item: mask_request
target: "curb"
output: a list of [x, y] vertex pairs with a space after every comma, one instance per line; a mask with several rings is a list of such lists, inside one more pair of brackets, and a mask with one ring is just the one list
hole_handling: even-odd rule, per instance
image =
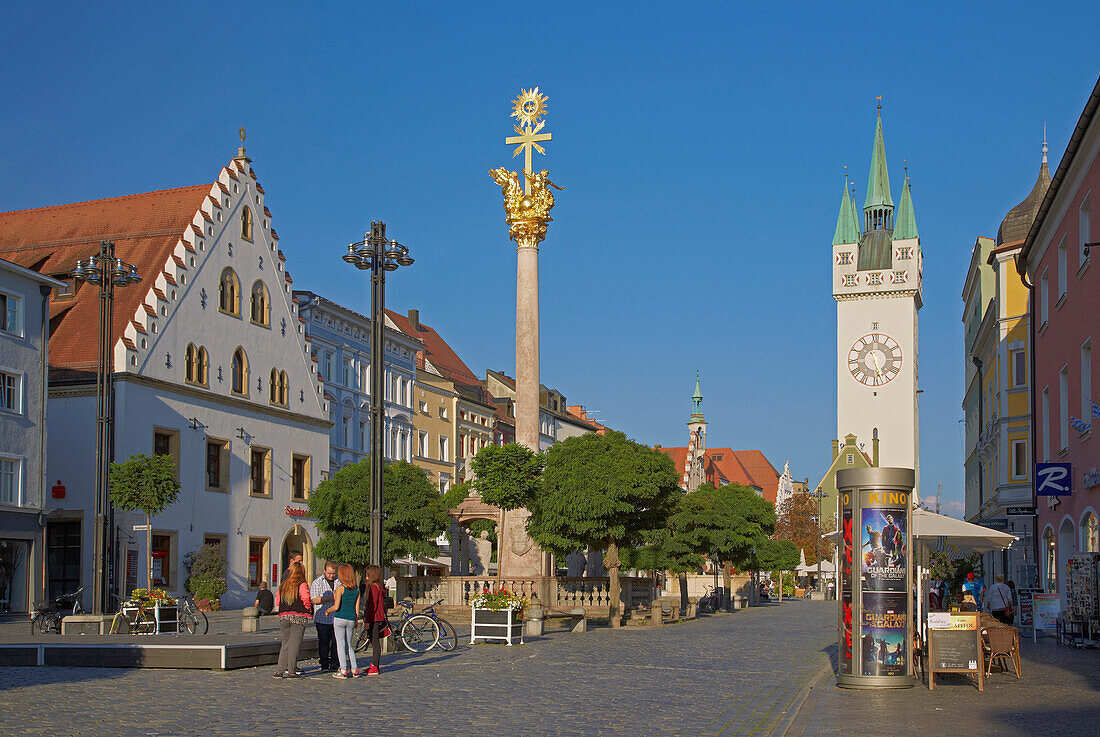
[[[804, 712], [804, 708], [812, 692], [819, 689], [822, 684], [830, 677], [834, 675], [831, 665], [824, 668], [804, 685], [795, 696], [785, 713], [770, 733], [770, 737], [797, 737], [801, 735], [809, 718], [809, 711]], [[800, 721], [797, 731], [793, 729], [796, 720]], [[802, 715], [803, 719], [797, 720]]]

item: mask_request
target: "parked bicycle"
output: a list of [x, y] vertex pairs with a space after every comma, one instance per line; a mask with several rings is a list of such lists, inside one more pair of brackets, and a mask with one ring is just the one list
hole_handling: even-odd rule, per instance
[[[458, 641], [457, 632], [451, 624], [435, 613], [435, 607], [441, 604], [441, 600], [425, 608], [420, 612], [414, 614], [414, 603], [407, 599], [399, 603], [403, 610], [394, 628], [396, 641], [411, 652], [420, 653], [427, 652], [438, 645], [444, 651], [454, 650]], [[364, 625], [357, 638], [355, 645], [356, 652], [363, 652], [370, 645], [369, 629]]]
[[61, 633], [62, 620], [65, 616], [83, 613], [81, 598], [86, 587], [82, 587], [71, 593], [56, 597], [52, 605], [39, 605], [30, 615], [31, 631], [32, 635], [36, 633], [45, 634], [50, 632]]
[[718, 591], [713, 587], [708, 586], [705, 590], [704, 595], [699, 600], [698, 605], [698, 609], [700, 613], [717, 611], [720, 605], [720, 601]]
[[141, 603], [130, 605], [125, 601], [112, 618], [109, 634], [155, 634], [157, 629], [154, 613], [150, 611]]
[[177, 615], [179, 623], [179, 632], [190, 634], [206, 634], [209, 629], [209, 622], [206, 614], [195, 605], [193, 594], [183, 594], [177, 597]]

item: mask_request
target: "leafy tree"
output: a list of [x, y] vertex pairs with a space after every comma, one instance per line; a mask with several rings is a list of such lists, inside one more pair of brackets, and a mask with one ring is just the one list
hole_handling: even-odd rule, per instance
[[808, 492], [800, 491], [789, 497], [777, 507], [776, 537], [796, 544], [805, 554], [807, 565], [815, 564], [819, 559], [829, 557], [833, 543], [821, 538], [821, 534], [835, 530], [835, 514], [827, 515], [823, 509], [820, 527], [817, 521], [818, 513], [818, 500], [810, 496]]
[[109, 491], [112, 503], [123, 510], [144, 512], [146, 520], [147, 554], [147, 590], [152, 590], [151, 518], [162, 512], [179, 498], [180, 484], [175, 478], [175, 463], [171, 456], [136, 454], [123, 463], [111, 463], [109, 471]]
[[[396, 558], [406, 556], [431, 556], [439, 554], [435, 539], [448, 528], [448, 515], [438, 492], [418, 467], [403, 461], [386, 464], [383, 472], [384, 508], [382, 562], [387, 566]], [[317, 556], [352, 564], [360, 569], [369, 563], [370, 547], [370, 458], [345, 466], [313, 490], [308, 503], [310, 514], [316, 519], [321, 536], [315, 549]]]
[[531, 501], [528, 533], [544, 549], [562, 557], [575, 550], [590, 548], [605, 551], [604, 563], [609, 572], [612, 622], [616, 622], [620, 612], [620, 550], [643, 545], [647, 533], [663, 528], [681, 493], [677, 485], [677, 475], [671, 459], [665, 454], [630, 440], [621, 432], [609, 432], [603, 435], [592, 433], [570, 438], [555, 444], [547, 451], [541, 491]]
[[227, 588], [227, 566], [221, 544], [205, 544], [198, 549], [185, 555], [184, 566], [188, 574], [185, 584], [186, 589], [194, 594], [197, 601], [206, 600], [211, 608], [216, 609], [220, 608], [219, 600]]
[[783, 572], [794, 569], [800, 562], [800, 551], [797, 545], [790, 541], [774, 539], [764, 539], [759, 542], [756, 549], [759, 568], [779, 574], [780, 594], [780, 601], [782, 601], [783, 589]]
[[[714, 556], [717, 560], [739, 568], [749, 568], [754, 560], [752, 550], [760, 546], [774, 532], [775, 514], [773, 506], [749, 488], [738, 485], [728, 485], [717, 489], [709, 483], [703, 483], [696, 491], [686, 494], [681, 501], [678, 509], [669, 519], [669, 526], [675, 536], [691, 551], [700, 555]], [[723, 567], [723, 586], [728, 593], [730, 587], [730, 573], [728, 565]]]
[[[629, 568], [657, 571], [666, 571], [679, 577], [680, 607], [687, 608], [688, 592], [687, 573], [701, 569], [704, 564], [703, 556], [692, 551], [679, 536], [667, 527], [643, 534], [645, 542], [641, 547], [624, 549], [620, 555], [624, 565]], [[684, 499], [681, 494], [678, 504]]]
[[[537, 494], [545, 460], [543, 456], [522, 445], [514, 442], [500, 446], [489, 445], [479, 451], [473, 458], [471, 467], [475, 477], [472, 483], [480, 495], [483, 501], [501, 509], [499, 529], [504, 530], [506, 512], [530, 506]], [[498, 590], [500, 586], [501, 572], [498, 560], [497, 574]]]
[[466, 500], [471, 494], [473, 490], [471, 482], [467, 481], [463, 481], [454, 484], [442, 495], [441, 501], [445, 509], [450, 510], [454, 510]]

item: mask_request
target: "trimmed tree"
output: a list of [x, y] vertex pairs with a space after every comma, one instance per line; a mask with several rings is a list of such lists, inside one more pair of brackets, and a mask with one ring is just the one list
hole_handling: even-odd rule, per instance
[[543, 549], [563, 556], [574, 550], [589, 548], [605, 551], [604, 563], [610, 573], [611, 622], [616, 626], [620, 615], [620, 550], [637, 547], [644, 543], [646, 534], [663, 528], [681, 493], [677, 485], [677, 475], [671, 459], [663, 453], [630, 440], [622, 432], [609, 432], [603, 435], [592, 433], [570, 438], [555, 444], [547, 451], [542, 487], [531, 505], [527, 531]]
[[[737, 485], [729, 485], [717, 488], [705, 482], [695, 491], [685, 495], [676, 512], [669, 519], [669, 526], [675, 536], [692, 551], [700, 555], [708, 555], [716, 558], [716, 564], [726, 563], [740, 568], [752, 560], [752, 550], [774, 533], [775, 515], [773, 506], [749, 488]], [[728, 595], [731, 583], [729, 567], [723, 564], [723, 585]]]
[[[438, 492], [418, 467], [403, 461], [386, 464], [383, 472], [384, 500], [382, 561], [385, 566], [401, 556], [431, 556], [439, 553], [434, 539], [447, 530], [448, 515]], [[315, 548], [315, 554], [326, 559], [349, 563], [361, 569], [369, 563], [370, 549], [370, 458], [344, 467], [314, 489], [308, 503], [311, 516], [316, 519], [321, 536]]]
[[[503, 531], [505, 527], [505, 516], [508, 511], [529, 507], [537, 494], [544, 465], [544, 457], [524, 446], [514, 442], [500, 446], [489, 445], [479, 451], [473, 458], [471, 467], [475, 477], [470, 484], [479, 492], [483, 501], [501, 509], [497, 529]], [[500, 558], [498, 554], [497, 589], [501, 584]]]
[[[666, 571], [677, 576], [680, 590], [680, 607], [686, 609], [688, 602], [688, 587], [686, 574], [701, 569], [704, 564], [703, 556], [691, 550], [684, 540], [671, 529], [667, 527], [644, 534], [644, 545], [638, 548], [629, 548], [622, 550], [620, 556], [625, 567], [655, 571]], [[678, 501], [677, 508], [683, 500], [682, 494]]]
[[109, 473], [109, 491], [112, 503], [123, 510], [144, 512], [146, 520], [147, 555], [147, 591], [152, 589], [151, 517], [161, 513], [178, 499], [181, 486], [175, 477], [176, 470], [173, 458], [167, 455], [134, 454], [126, 462], [110, 464]]

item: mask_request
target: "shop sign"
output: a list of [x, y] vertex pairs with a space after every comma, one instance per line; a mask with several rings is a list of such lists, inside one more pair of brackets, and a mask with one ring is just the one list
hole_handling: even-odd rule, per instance
[[59, 499], [65, 498], [66, 488], [59, 479], [57, 482], [51, 489], [52, 498]]
[[999, 531], [1006, 532], [1008, 531], [1008, 520], [1005, 518], [992, 518], [990, 519], [981, 520], [980, 525], [987, 528]]
[[1066, 496], [1071, 494], [1072, 472], [1072, 466], [1068, 463], [1035, 463], [1036, 492], [1037, 496]]
[[1006, 508], [1006, 514], [1009, 516], [1036, 516], [1036, 508], [1031, 506], [1014, 506]]
[[304, 518], [308, 518], [310, 517], [308, 509], [287, 505], [285, 508], [285, 514], [291, 517]]

